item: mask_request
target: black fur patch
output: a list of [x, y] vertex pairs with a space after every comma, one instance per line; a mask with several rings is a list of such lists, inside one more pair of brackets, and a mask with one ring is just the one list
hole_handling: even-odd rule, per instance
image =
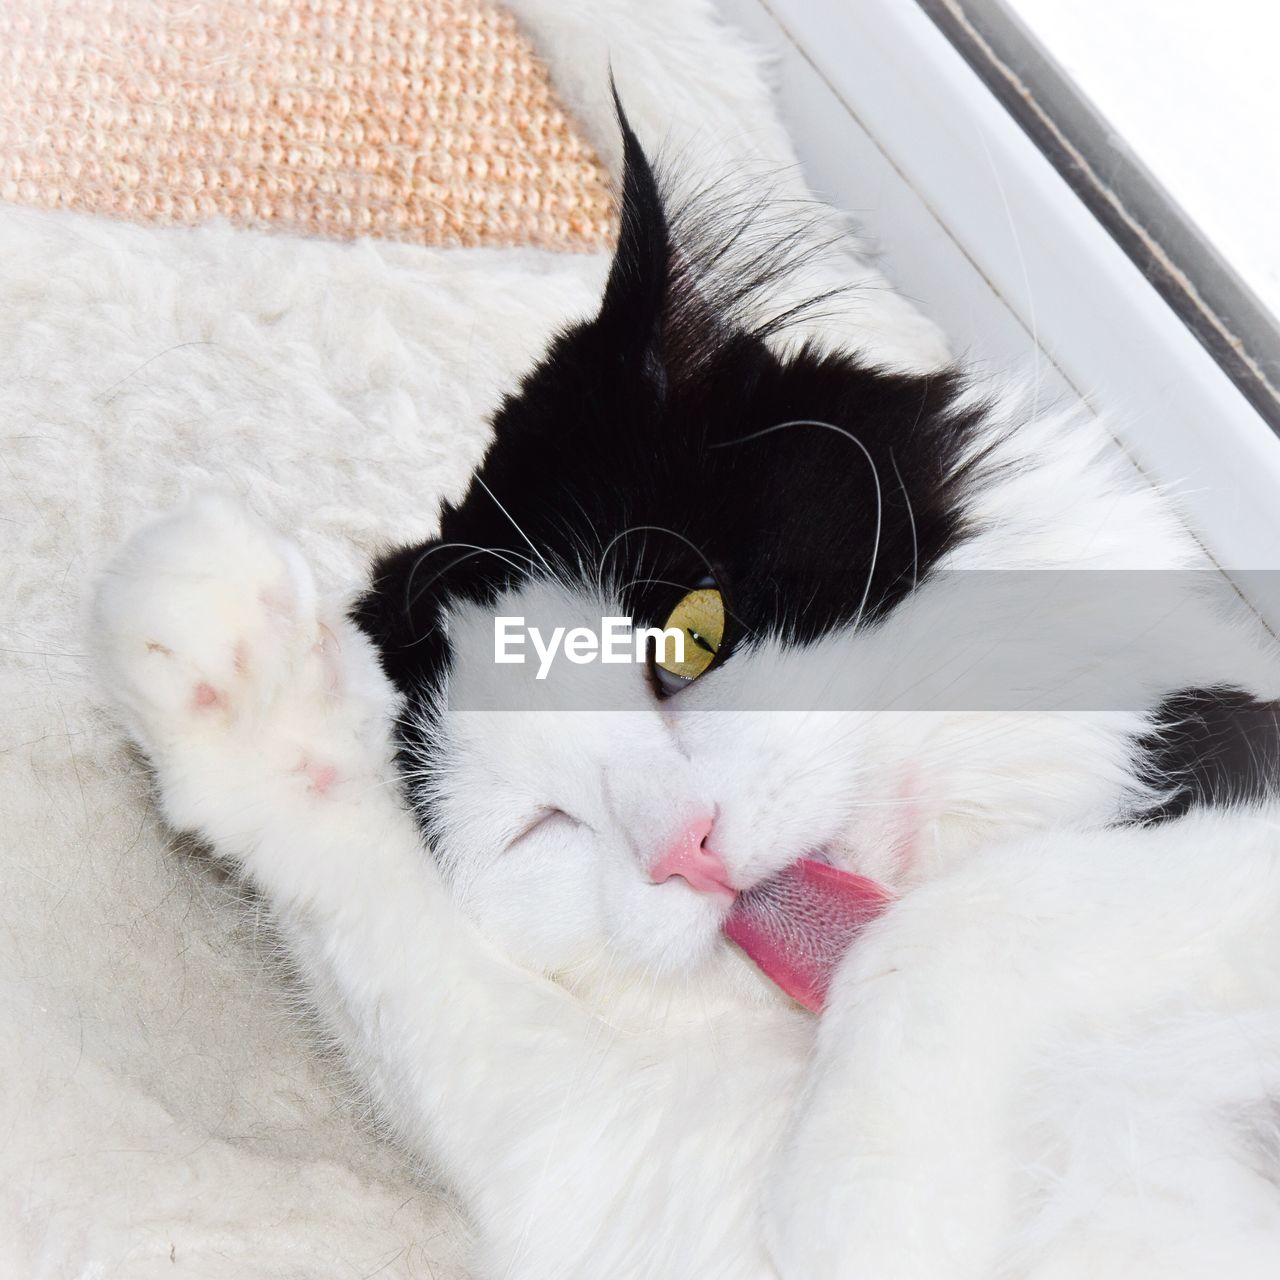
[[1249, 803], [1280, 795], [1280, 703], [1262, 701], [1235, 687], [1180, 690], [1163, 701], [1153, 714], [1153, 730], [1139, 742], [1139, 777], [1146, 783], [1170, 792], [1156, 810], [1144, 815], [1145, 822], [1160, 822], [1183, 816], [1194, 807]]
[[770, 286], [794, 264], [801, 240], [762, 251], [736, 213], [720, 226], [705, 210], [667, 214], [653, 171], [623, 118], [626, 164], [621, 237], [598, 316], [562, 334], [495, 417], [493, 444], [461, 504], [443, 511], [439, 541], [384, 557], [354, 616], [379, 645], [390, 678], [407, 693], [431, 686], [449, 655], [439, 622], [449, 598], [491, 602], [500, 591], [542, 571], [540, 556], [570, 580], [604, 578], [639, 625], [661, 625], [680, 594], [709, 575], [722, 587], [729, 615], [721, 661], [749, 634], [772, 634], [800, 643], [888, 612], [967, 531], [962, 503], [984, 464], [972, 445], [983, 407], [958, 408], [959, 375], [907, 376], [805, 349], [781, 358], [763, 340], [790, 316], [766, 313]]

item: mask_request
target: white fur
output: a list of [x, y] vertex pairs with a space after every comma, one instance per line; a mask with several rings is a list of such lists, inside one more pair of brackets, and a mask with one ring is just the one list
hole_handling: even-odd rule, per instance
[[[776, 1255], [815, 1280], [861, 1273], [889, 1277], [1100, 1276], [1271, 1275], [1280, 1233], [1272, 1118], [1253, 1111], [1280, 1086], [1280, 958], [1272, 942], [1280, 909], [1280, 826], [1275, 809], [1255, 814], [1203, 814], [1168, 828], [1038, 835], [997, 848], [906, 897], [849, 956], [838, 1001], [822, 1024], [813, 1077], [791, 1135], [771, 1209]], [[832, 1236], [850, 1242], [846, 1251], [814, 1243]], [[830, 1175], [816, 1195], [815, 1168]]]
[[237, 232], [221, 224], [186, 234], [10, 209], [0, 211], [0, 411], [4, 434], [0, 664], [0, 1071], [7, 1085], [0, 1107], [0, 1275], [170, 1277], [176, 1265], [210, 1280], [274, 1280], [286, 1274], [326, 1275], [337, 1256], [359, 1271], [462, 1280], [468, 1231], [459, 1211], [377, 1138], [366, 1105], [322, 1059], [277, 961], [271, 931], [213, 868], [175, 853], [87, 667], [84, 603], [99, 569], [130, 527], [199, 486], [220, 485], [297, 530], [324, 586], [351, 583], [392, 536], [429, 536], [442, 496], [458, 494], [487, 441], [484, 416], [560, 323], [589, 311], [603, 279], [604, 258], [518, 252], [451, 252], [364, 243], [348, 246]]

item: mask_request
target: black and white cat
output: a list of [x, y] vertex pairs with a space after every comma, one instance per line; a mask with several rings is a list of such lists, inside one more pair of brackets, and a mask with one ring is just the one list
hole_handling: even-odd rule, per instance
[[[94, 643], [128, 731], [152, 759], [167, 820], [203, 834], [268, 900], [322, 1018], [405, 1145], [435, 1164], [467, 1203], [479, 1237], [479, 1276], [773, 1280], [1268, 1276], [1280, 1268], [1280, 854], [1275, 661], [1177, 578], [1197, 549], [1161, 498], [1128, 482], [1089, 422], [1022, 419], [954, 374], [910, 377], [808, 349], [780, 353], [765, 306], [778, 262], [744, 263], [731, 234], [709, 248], [666, 214], [647, 160], [626, 133], [625, 219], [599, 316], [564, 334], [497, 415], [493, 444], [464, 501], [443, 513], [440, 541], [386, 556], [352, 612], [322, 605], [293, 546], [231, 503], [207, 498], [138, 532], [98, 586]], [[786, 997], [723, 934], [741, 903], [761, 900], [801, 859], [870, 877], [893, 899], [835, 966], [820, 1018]], [[495, 616], [553, 630], [619, 616], [693, 637], [684, 661], [538, 666], [495, 663]], [[1028, 571], [1154, 571], [1176, 584], [1161, 623], [1111, 644], [1115, 602], [1091, 586], [1055, 617], [1003, 608]], [[999, 708], [946, 699], [958, 654], [966, 671], [985, 658], [1014, 696]], [[1051, 705], [1044, 693], [1097, 677], [1103, 656], [1123, 669], [1101, 696]], [[1009, 629], [1022, 630], [1022, 658], [990, 655]], [[787, 919], [783, 927], [821, 935], [823, 921]]]

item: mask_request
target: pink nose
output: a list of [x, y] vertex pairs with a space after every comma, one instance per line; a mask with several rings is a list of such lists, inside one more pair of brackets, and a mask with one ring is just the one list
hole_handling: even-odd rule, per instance
[[651, 869], [651, 878], [656, 885], [676, 876], [683, 878], [692, 888], [702, 893], [735, 895], [736, 891], [730, 883], [729, 874], [720, 855], [708, 847], [706, 843], [714, 824], [714, 818], [699, 818], [688, 825], [669, 843]]

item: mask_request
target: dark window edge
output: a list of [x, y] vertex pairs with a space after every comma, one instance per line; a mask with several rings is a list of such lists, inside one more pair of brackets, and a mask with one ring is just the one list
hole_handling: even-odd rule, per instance
[[1025, 28], [996, 0], [916, 0], [922, 10], [941, 31], [1272, 430], [1280, 436], [1280, 327], [1275, 319]]

